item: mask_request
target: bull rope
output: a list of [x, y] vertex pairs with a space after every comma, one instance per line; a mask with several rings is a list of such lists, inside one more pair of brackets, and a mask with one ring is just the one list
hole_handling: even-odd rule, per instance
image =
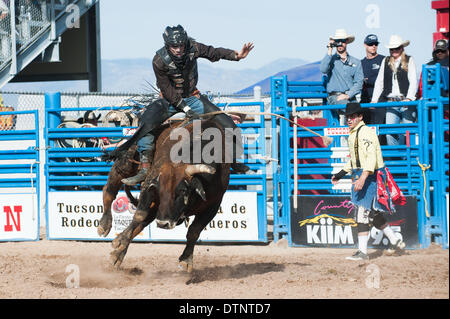
[[[301, 128], [321, 138], [325, 147], [328, 147], [333, 141], [333, 139], [329, 137], [320, 135], [320, 134], [306, 127], [278, 114], [267, 112], [256, 112], [228, 111], [213, 111], [215, 112], [211, 112], [202, 114], [195, 114], [199, 117], [203, 117], [221, 114], [232, 114], [239, 115], [239, 114], [246, 115], [267, 115], [274, 116], [281, 119], [285, 120], [292, 124]], [[188, 117], [183, 121], [189, 121]]]
[[[327, 147], [333, 142], [333, 139], [329, 137], [320, 135], [320, 134], [306, 127], [278, 114], [267, 112], [259, 112], [251, 111], [253, 112], [233, 111], [216, 111], [207, 113], [199, 114], [195, 114], [199, 117], [205, 117], [217, 115], [222, 114], [248, 115], [265, 115], [274, 116], [280, 119], [285, 120], [297, 127], [297, 126], [321, 138], [324, 145]], [[182, 119], [174, 119], [171, 121], [182, 121], [181, 125], [183, 125], [190, 121], [190, 118], [186, 118]], [[141, 162], [133, 160], [137, 165]]]

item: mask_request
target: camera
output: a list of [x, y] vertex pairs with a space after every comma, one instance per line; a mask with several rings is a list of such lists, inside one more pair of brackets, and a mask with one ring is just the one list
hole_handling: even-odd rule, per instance
[[341, 47], [342, 46], [342, 42], [332, 42], [331, 44], [330, 42], [330, 47]]

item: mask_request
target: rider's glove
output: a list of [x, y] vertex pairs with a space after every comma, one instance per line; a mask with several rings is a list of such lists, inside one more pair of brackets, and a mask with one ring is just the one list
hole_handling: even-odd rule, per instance
[[195, 119], [199, 119], [199, 115], [192, 110], [186, 103], [183, 99], [179, 102], [181, 103], [178, 103], [177, 108], [181, 110], [185, 113], [188, 118], [193, 120]]

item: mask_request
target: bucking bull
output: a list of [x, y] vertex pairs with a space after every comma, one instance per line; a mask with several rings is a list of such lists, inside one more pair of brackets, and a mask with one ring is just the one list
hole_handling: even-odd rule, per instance
[[[190, 273], [193, 268], [193, 253], [195, 244], [201, 232], [214, 217], [218, 211], [224, 194], [229, 184], [230, 164], [223, 160], [210, 163], [174, 162], [171, 158], [171, 149], [175, 146], [185, 145], [193, 155], [193, 123], [180, 122], [176, 124], [165, 125], [159, 128], [153, 162], [141, 187], [139, 199], [135, 199], [125, 184], [125, 191], [130, 200], [137, 208], [132, 221], [127, 228], [114, 239], [112, 243], [111, 261], [116, 268], [121, 265], [131, 241], [136, 236], [155, 219], [158, 227], [168, 229], [174, 228], [190, 216], [196, 216], [188, 229], [186, 237], [187, 241], [185, 248], [179, 259], [180, 265]], [[126, 151], [127, 152], [116, 159], [110, 171], [107, 182], [103, 189], [103, 199], [104, 211], [97, 230], [100, 236], [107, 236], [111, 229], [112, 223], [111, 205], [122, 185], [122, 179], [136, 174], [138, 168], [136, 143]], [[220, 131], [222, 149], [220, 154], [225, 154], [225, 138], [224, 129], [213, 119], [201, 120], [201, 132], [208, 128], [214, 128]], [[189, 132], [189, 136], [184, 135], [182, 139], [174, 139], [169, 136], [173, 130], [182, 126]], [[205, 140], [201, 139], [202, 149], [205, 145]]]

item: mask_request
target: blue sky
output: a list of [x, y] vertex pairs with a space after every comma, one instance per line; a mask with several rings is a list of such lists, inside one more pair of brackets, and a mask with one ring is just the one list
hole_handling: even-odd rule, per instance
[[379, 52], [386, 55], [388, 51], [384, 46], [388, 42], [390, 35], [397, 34], [412, 43], [406, 48], [407, 54], [412, 55], [419, 65], [427, 62], [431, 57], [433, 33], [436, 28], [436, 12], [431, 7], [431, 0], [345, 0], [341, 1], [327, 0], [306, 1], [292, 0], [238, 0], [218, 1], [196, 0], [186, 1], [179, 0], [159, 1], [137, 0], [126, 1], [120, 0], [100, 0], [101, 28], [101, 54], [103, 59], [140, 58], [152, 58], [156, 50], [162, 46], [162, 32], [167, 25], [183, 25], [190, 36], [202, 43], [239, 50], [245, 42], [253, 41], [256, 47], [247, 58], [239, 63], [220, 61], [214, 65], [237, 69], [258, 68], [279, 58], [300, 58], [311, 62], [320, 60], [325, 54], [329, 36], [338, 28], [343, 28], [356, 37], [355, 42], [348, 46], [349, 53], [358, 58], [364, 57], [363, 38], [370, 33], [376, 33], [381, 41]]

